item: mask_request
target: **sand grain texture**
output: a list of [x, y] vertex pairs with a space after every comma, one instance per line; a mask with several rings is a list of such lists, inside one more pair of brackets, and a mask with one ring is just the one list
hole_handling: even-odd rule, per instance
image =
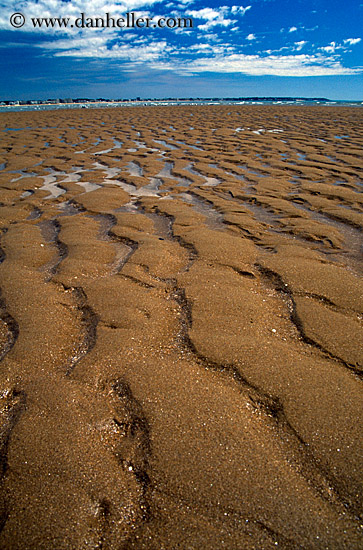
[[362, 436], [363, 404], [362, 382], [363, 314], [362, 250], [363, 209], [362, 190], [362, 112], [359, 108], [263, 106], [182, 106], [12, 113], [1, 114], [0, 179], [0, 547], [6, 549], [83, 550], [241, 548], [257, 550], [305, 548], [357, 550], [363, 546]]

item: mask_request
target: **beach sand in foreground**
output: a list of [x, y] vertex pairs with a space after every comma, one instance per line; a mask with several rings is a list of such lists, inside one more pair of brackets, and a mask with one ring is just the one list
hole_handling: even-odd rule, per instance
[[227, 106], [129, 108], [0, 114], [0, 218], [1, 222], [0, 309], [0, 498], [1, 520], [0, 547], [6, 549], [265, 549], [362, 549], [362, 314], [363, 310], [362, 253], [363, 202], [362, 185], [362, 109], [339, 107]]

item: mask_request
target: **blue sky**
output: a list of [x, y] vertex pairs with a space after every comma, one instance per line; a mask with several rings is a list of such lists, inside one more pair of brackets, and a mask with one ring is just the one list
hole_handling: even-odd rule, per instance
[[[108, 3], [103, 0], [0, 0], [0, 68], [1, 74], [0, 99], [17, 99], [66, 97], [117, 98], [149, 97], [278, 96], [300, 96], [363, 100], [363, 0], [247, 0], [240, 4], [234, 0], [208, 1], [180, 0], [161, 2], [150, 0], [117, 0]], [[72, 24], [83, 12], [86, 18], [111, 16], [115, 18], [124, 16], [128, 12], [134, 12], [136, 17], [150, 18], [154, 23], [160, 17], [191, 17], [194, 28], [182, 29], [140, 28], [129, 29], [105, 28], [34, 28], [30, 18], [49, 17], [69, 17]], [[25, 25], [15, 30], [10, 24], [10, 17], [16, 11], [25, 16]]]

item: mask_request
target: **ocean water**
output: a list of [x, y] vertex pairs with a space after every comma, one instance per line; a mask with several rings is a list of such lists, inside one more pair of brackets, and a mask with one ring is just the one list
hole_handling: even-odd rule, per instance
[[246, 104], [255, 105], [309, 105], [340, 106], [363, 107], [363, 101], [335, 101], [319, 99], [297, 99], [289, 98], [285, 100], [269, 98], [253, 98], [255, 99], [222, 100], [224, 99], [206, 100], [143, 100], [137, 101], [132, 100], [125, 102], [97, 102], [65, 104], [23, 105], [0, 106], [0, 112], [34, 111], [53, 110], [63, 109], [98, 108], [129, 107], [138, 106], [165, 106], [188, 105], [242, 105]]

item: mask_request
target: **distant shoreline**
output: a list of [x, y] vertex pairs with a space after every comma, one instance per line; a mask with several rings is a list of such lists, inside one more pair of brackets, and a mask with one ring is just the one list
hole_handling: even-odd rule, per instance
[[24, 105], [0, 105], [0, 112], [33, 111], [49, 110], [68, 109], [78, 109], [123, 107], [144, 106], [174, 106], [185, 105], [189, 106], [196, 105], [274, 105], [316, 106], [314, 105], [327, 106], [347, 106], [358, 107], [363, 106], [363, 101], [332, 100], [324, 98], [284, 98], [266, 97], [254, 98], [218, 99], [187, 99], [145, 100], [111, 101], [94, 101], [58, 103], [51, 103]]

